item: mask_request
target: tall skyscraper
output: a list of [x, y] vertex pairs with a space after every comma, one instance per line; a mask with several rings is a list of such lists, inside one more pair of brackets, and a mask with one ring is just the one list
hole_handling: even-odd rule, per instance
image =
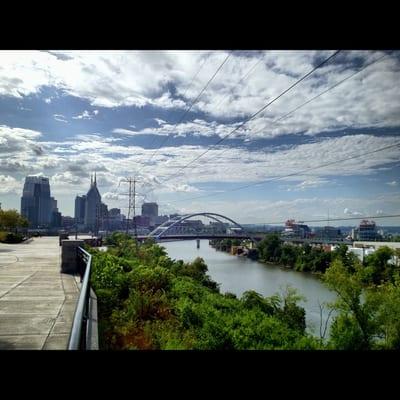
[[84, 221], [85, 227], [93, 232], [97, 232], [100, 225], [102, 208], [101, 197], [97, 187], [96, 175], [95, 173], [94, 181], [91, 176], [91, 185], [89, 190], [86, 196]]
[[76, 196], [75, 201], [75, 213], [74, 215], [75, 219], [75, 223], [79, 225], [80, 224], [84, 224], [85, 218], [86, 197], [85, 195], [84, 195], [82, 196]]
[[50, 196], [50, 187], [48, 178], [39, 176], [26, 176], [21, 201], [21, 215], [27, 218], [31, 227], [37, 228], [38, 227], [47, 227], [51, 224], [52, 213], [57, 207], [55, 199]]
[[143, 203], [142, 208], [142, 216], [149, 217], [150, 221], [150, 225], [153, 226], [155, 225], [157, 217], [158, 217], [158, 204], [153, 202], [154, 203]]

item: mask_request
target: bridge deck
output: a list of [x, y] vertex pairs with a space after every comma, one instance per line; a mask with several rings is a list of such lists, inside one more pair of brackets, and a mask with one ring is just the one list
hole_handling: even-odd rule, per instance
[[17, 244], [0, 244], [0, 349], [66, 349], [76, 304], [79, 292], [77, 280], [72, 276], [60, 273], [60, 250], [58, 237], [43, 237], [33, 239], [31, 243]]

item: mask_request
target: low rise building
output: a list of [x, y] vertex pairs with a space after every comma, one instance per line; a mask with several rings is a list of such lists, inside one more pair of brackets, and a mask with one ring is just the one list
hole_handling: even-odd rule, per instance
[[313, 235], [312, 234], [311, 230], [308, 225], [306, 225], [300, 222], [296, 223], [294, 219], [289, 219], [291, 220], [287, 220], [285, 224], [285, 228], [281, 235], [285, 238], [295, 238], [304, 239], [309, 238]]

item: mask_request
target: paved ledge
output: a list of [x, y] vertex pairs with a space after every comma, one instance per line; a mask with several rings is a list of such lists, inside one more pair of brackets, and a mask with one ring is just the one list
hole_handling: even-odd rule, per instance
[[60, 263], [61, 249], [59, 245], [58, 237], [41, 237], [33, 239], [30, 243], [12, 244], [0, 244], [0, 349], [45, 349], [62, 350], [67, 349], [67, 343], [72, 325], [75, 308], [79, 293], [79, 288], [74, 276], [60, 273]]

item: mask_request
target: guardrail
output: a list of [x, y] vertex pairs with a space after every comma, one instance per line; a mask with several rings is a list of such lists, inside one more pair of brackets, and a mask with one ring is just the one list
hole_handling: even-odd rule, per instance
[[91, 304], [90, 291], [90, 280], [92, 256], [79, 246], [77, 250], [78, 254], [78, 267], [81, 278], [81, 287], [76, 309], [75, 312], [70, 336], [68, 344], [68, 350], [88, 350], [88, 340], [90, 340], [91, 332], [91, 328], [89, 323], [91, 311], [90, 302]]

